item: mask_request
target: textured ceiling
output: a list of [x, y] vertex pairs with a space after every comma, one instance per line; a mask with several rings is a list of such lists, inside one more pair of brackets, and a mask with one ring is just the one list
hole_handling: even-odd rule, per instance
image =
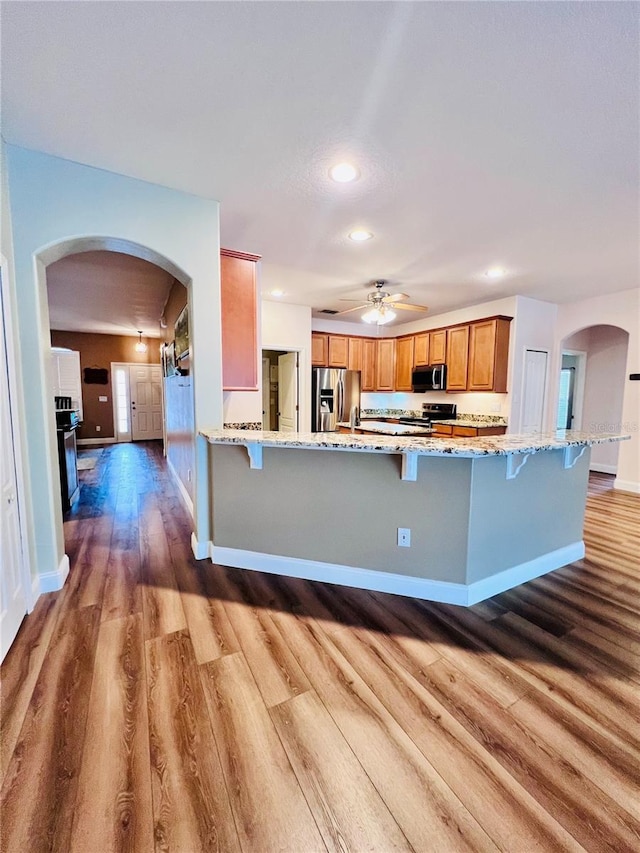
[[[2, 5], [3, 135], [10, 142], [220, 200], [222, 245], [263, 255], [262, 289], [283, 288], [284, 300], [311, 305], [314, 309], [347, 307], [339, 298], [363, 296], [372, 279], [384, 278], [435, 313], [516, 293], [559, 303], [638, 286], [639, 174], [639, 28], [637, 3], [242, 2], [6, 3]], [[357, 164], [362, 177], [353, 185], [337, 185], [327, 177], [330, 164], [345, 159]], [[345, 235], [359, 225], [376, 234], [366, 244], [353, 244]], [[491, 284], [481, 273], [496, 264], [509, 272], [503, 280]], [[400, 319], [410, 321], [419, 316], [407, 311]]]
[[160, 337], [160, 320], [174, 279], [172, 275], [148, 261], [113, 251], [91, 251], [65, 257], [47, 266], [47, 285], [51, 329], [117, 335], [136, 335], [139, 330], [147, 337]]

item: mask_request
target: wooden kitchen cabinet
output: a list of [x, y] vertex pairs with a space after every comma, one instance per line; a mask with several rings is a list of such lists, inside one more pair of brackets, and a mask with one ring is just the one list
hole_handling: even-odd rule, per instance
[[260, 256], [224, 249], [220, 249], [221, 277], [222, 372], [223, 372], [223, 390], [258, 390], [257, 354], [257, 266]]
[[361, 391], [373, 391], [377, 390], [376, 382], [377, 378], [377, 339], [365, 338], [362, 341], [361, 384]]
[[376, 340], [377, 348], [376, 381], [376, 390], [381, 391], [391, 391], [395, 390], [395, 360], [396, 340], [392, 338], [388, 339], [380, 339]]
[[469, 341], [469, 325], [454, 327], [447, 330], [447, 350], [446, 354], [447, 374], [447, 391], [467, 390], [468, 353]]
[[328, 334], [312, 332], [312, 366], [326, 367], [328, 363]]
[[506, 433], [506, 426], [494, 426], [488, 425], [484, 427], [456, 426], [452, 424], [442, 424], [435, 421], [432, 425], [434, 428], [433, 436], [468, 437], [481, 437], [497, 435], [502, 435]]
[[351, 370], [363, 371], [363, 338], [349, 337], [348, 340], [348, 353], [347, 368]]
[[414, 367], [429, 366], [429, 349], [430, 351], [429, 340], [430, 336], [427, 332], [414, 335]]
[[447, 353], [447, 329], [441, 329], [429, 333], [429, 365], [446, 363]]
[[329, 335], [328, 344], [328, 367], [335, 368], [346, 368], [348, 363], [348, 336]]
[[412, 391], [412, 385], [411, 381], [414, 359], [414, 337], [410, 336], [396, 339], [395, 364], [395, 391]]
[[503, 393], [507, 391], [507, 377], [510, 323], [510, 319], [505, 317], [497, 317], [470, 324], [469, 335], [469, 364], [467, 390], [472, 391], [490, 391]]

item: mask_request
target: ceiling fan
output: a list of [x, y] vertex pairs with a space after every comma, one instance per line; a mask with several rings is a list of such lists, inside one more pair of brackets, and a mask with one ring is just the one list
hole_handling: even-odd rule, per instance
[[[367, 308], [370, 309], [363, 314], [361, 319], [365, 322], [381, 325], [391, 322], [397, 315], [394, 309], [422, 312], [429, 310], [426, 306], [407, 304], [402, 304], [402, 300], [408, 299], [409, 295], [402, 293], [390, 294], [382, 289], [388, 282], [381, 279], [373, 282], [375, 289], [368, 294], [366, 303], [338, 312], [337, 316]], [[356, 301], [354, 300], [340, 300], [344, 301]]]

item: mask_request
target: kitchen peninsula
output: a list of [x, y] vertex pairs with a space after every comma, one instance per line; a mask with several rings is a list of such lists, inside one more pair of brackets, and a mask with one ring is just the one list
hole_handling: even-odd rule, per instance
[[[562, 431], [546, 434], [492, 436], [487, 438], [399, 437], [329, 433], [294, 433], [229, 430], [203, 430], [200, 435], [209, 443], [212, 539], [209, 554], [215, 563], [465, 605], [472, 604], [585, 556], [582, 535], [591, 445], [623, 440], [630, 436]], [[409, 547], [398, 547], [399, 529], [408, 530]]]

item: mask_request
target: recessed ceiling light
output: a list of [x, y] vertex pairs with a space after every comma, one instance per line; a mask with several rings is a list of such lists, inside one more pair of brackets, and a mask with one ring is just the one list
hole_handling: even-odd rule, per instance
[[500, 267], [493, 267], [484, 272], [484, 277], [492, 280], [496, 280], [501, 278], [505, 276], [506, 272], [504, 268]]
[[330, 177], [335, 181], [341, 183], [348, 183], [358, 178], [358, 170], [351, 164], [345, 162], [333, 166], [329, 171]]
[[366, 241], [372, 238], [373, 234], [367, 230], [361, 229], [357, 229], [349, 233], [349, 239], [356, 242], [361, 242]]
[[280, 297], [284, 295], [284, 291], [281, 289], [274, 289], [270, 291], [270, 295], [276, 297]]

